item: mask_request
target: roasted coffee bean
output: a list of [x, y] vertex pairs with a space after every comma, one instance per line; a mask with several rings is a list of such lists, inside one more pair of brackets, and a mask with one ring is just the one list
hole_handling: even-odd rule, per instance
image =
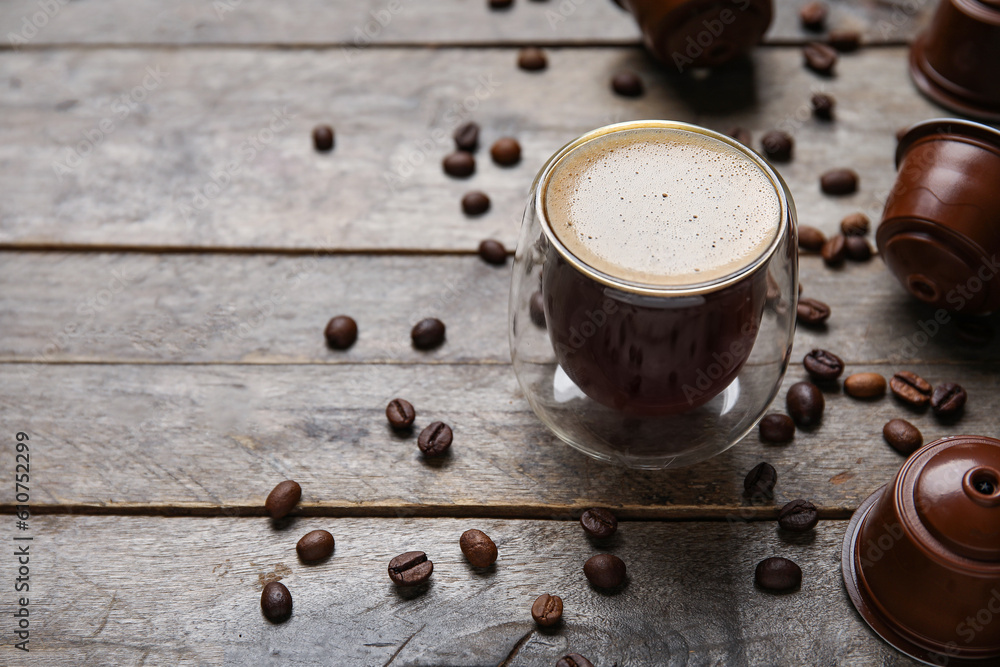
[[641, 78], [635, 73], [629, 70], [622, 70], [614, 74], [611, 83], [612, 89], [619, 95], [629, 97], [636, 97], [641, 95], [644, 91], [644, 85]]
[[799, 566], [791, 560], [781, 557], [770, 557], [757, 564], [755, 571], [755, 582], [758, 587], [768, 591], [786, 591], [797, 588], [801, 585], [802, 572]]
[[813, 114], [816, 118], [826, 121], [830, 121], [834, 119], [834, 111], [836, 103], [834, 98], [827, 94], [820, 93], [812, 96], [811, 103]]
[[764, 156], [769, 160], [775, 162], [787, 162], [791, 160], [794, 146], [794, 142], [792, 138], [788, 133], [778, 130], [772, 130], [764, 135], [761, 143]]
[[433, 564], [422, 551], [412, 551], [401, 554], [390, 561], [388, 568], [388, 574], [393, 583], [398, 586], [412, 586], [421, 584], [427, 581], [433, 572]]
[[546, 322], [544, 308], [544, 299], [541, 291], [537, 291], [532, 294], [529, 303], [529, 312], [532, 322], [537, 326], [543, 328], [546, 326]]
[[766, 462], [761, 462], [749, 471], [744, 480], [744, 495], [750, 498], [765, 498], [769, 499], [773, 497], [773, 490], [777, 480], [777, 475], [776, 471], [772, 465]]
[[531, 613], [532, 617], [539, 626], [548, 627], [557, 624], [561, 619], [563, 608], [563, 603], [560, 597], [547, 594], [541, 594], [534, 602], [531, 608]]
[[909, 455], [921, 447], [923, 443], [923, 438], [921, 433], [914, 425], [907, 421], [902, 419], [893, 419], [886, 423], [883, 428], [883, 436], [887, 443], [894, 449], [905, 456]]
[[839, 52], [852, 52], [857, 50], [861, 44], [861, 35], [857, 31], [841, 30], [834, 30], [829, 32], [827, 39], [827, 43]]
[[453, 136], [457, 150], [469, 152], [474, 152], [478, 147], [480, 128], [478, 124], [470, 121], [463, 124], [454, 131]]
[[296, 482], [289, 479], [278, 484], [274, 488], [269, 494], [265, 502], [265, 508], [271, 518], [277, 520], [287, 516], [288, 514], [300, 500], [302, 491], [300, 485]]
[[787, 443], [794, 439], [795, 429], [794, 422], [789, 416], [779, 413], [772, 413], [765, 416], [759, 423], [759, 434], [761, 439], [767, 442], [779, 444]]
[[778, 521], [781, 528], [789, 531], [798, 532], [803, 532], [814, 528], [818, 522], [818, 515], [816, 507], [811, 503], [802, 499], [796, 499], [783, 506], [779, 512], [779, 516]]
[[580, 654], [570, 653], [560, 658], [556, 663], [555, 667], [594, 667], [594, 665], [586, 658]]
[[486, 212], [490, 207], [490, 199], [486, 194], [480, 191], [472, 191], [465, 194], [461, 201], [463, 211], [466, 215], [473, 216], [477, 216]]
[[297, 543], [296, 548], [299, 558], [304, 561], [316, 561], [324, 559], [328, 557], [333, 553], [335, 546], [335, 541], [333, 536], [327, 530], [314, 530], [304, 535]]
[[491, 9], [495, 10], [502, 9], [506, 9], [510, 8], [513, 4], [513, 0], [488, 0], [488, 5]]
[[887, 384], [885, 379], [881, 374], [870, 372], [852, 374], [844, 380], [844, 389], [847, 394], [855, 398], [868, 399], [879, 398], [885, 394]]
[[961, 385], [954, 383], [944, 383], [935, 388], [931, 398], [931, 406], [934, 413], [943, 418], [949, 418], [957, 416], [963, 409], [967, 399], [967, 393]]
[[350, 348], [357, 339], [358, 332], [358, 328], [354, 319], [348, 316], [340, 315], [332, 318], [325, 327], [324, 334], [328, 346], [334, 349], [342, 350]]
[[844, 236], [838, 234], [832, 237], [825, 242], [820, 252], [824, 263], [828, 266], [834, 267], [842, 265], [846, 257], [846, 240]]
[[744, 128], [739, 126], [734, 126], [727, 133], [728, 135], [745, 146], [750, 147], [752, 142], [752, 137], [750, 132]]
[[838, 57], [837, 51], [829, 45], [817, 42], [811, 42], [803, 47], [802, 51], [803, 53], [805, 64], [808, 68], [819, 74], [826, 76], [832, 76]]
[[392, 427], [398, 429], [405, 429], [410, 427], [414, 423], [415, 417], [415, 410], [410, 402], [400, 398], [395, 398], [387, 406], [385, 412], [387, 419]]
[[312, 134], [315, 150], [322, 152], [328, 152], [332, 150], [334, 146], [335, 138], [333, 129], [328, 125], [318, 125], [313, 130]]
[[798, 229], [798, 244], [800, 248], [814, 252], [818, 252], [822, 249], [823, 245], [826, 241], [825, 235], [818, 229], [814, 227], [806, 225], [800, 225]]
[[540, 48], [534, 47], [525, 47], [519, 51], [517, 63], [520, 68], [527, 71], [539, 71], [545, 69], [547, 65], [547, 59], [545, 54]]
[[798, 300], [796, 311], [797, 321], [803, 325], [812, 326], [818, 326], [823, 324], [830, 317], [831, 311], [830, 307], [825, 303], [815, 299], [804, 297]]
[[444, 157], [442, 165], [445, 173], [453, 177], [460, 178], [465, 178], [471, 176], [475, 171], [475, 159], [472, 153], [465, 151], [456, 151]]
[[815, 0], [802, 6], [799, 11], [800, 21], [804, 29], [820, 32], [824, 29], [828, 13], [828, 8], [826, 4], [817, 0]]
[[261, 610], [265, 617], [270, 621], [276, 623], [281, 623], [287, 620], [290, 616], [292, 612], [292, 597], [286, 586], [279, 582], [275, 581], [266, 584], [263, 589], [261, 596]]
[[920, 408], [925, 408], [930, 402], [933, 389], [931, 384], [919, 376], [909, 371], [899, 371], [889, 381], [890, 390], [900, 400], [913, 407]]
[[418, 447], [425, 456], [439, 456], [445, 453], [451, 447], [453, 436], [452, 430], [447, 424], [437, 421], [429, 425], [422, 431], [418, 437]]
[[411, 338], [414, 346], [419, 349], [426, 350], [440, 346], [444, 342], [446, 330], [444, 323], [435, 318], [426, 318], [417, 323], [411, 330]]
[[857, 173], [851, 169], [841, 168], [828, 171], [821, 175], [820, 182], [821, 188], [824, 193], [832, 195], [844, 195], [856, 192], [859, 178]]
[[584, 571], [585, 575], [592, 585], [599, 588], [610, 589], [620, 586], [626, 580], [626, 566], [620, 557], [610, 554], [599, 554], [590, 558], [584, 565]]
[[863, 236], [867, 234], [870, 228], [870, 220], [867, 215], [857, 212], [844, 217], [840, 223], [840, 228], [842, 232], [846, 237], [853, 236]]
[[803, 365], [808, 374], [815, 380], [824, 381], [829, 381], [834, 380], [840, 376], [844, 369], [844, 362], [837, 356], [825, 350], [819, 349], [813, 349], [803, 358]]
[[516, 164], [520, 161], [521, 155], [521, 148], [519, 143], [514, 139], [510, 137], [503, 137], [494, 142], [491, 148], [491, 156], [495, 163], [502, 166], [511, 166]]
[[617, 529], [618, 523], [616, 518], [612, 512], [603, 508], [592, 508], [587, 510], [581, 515], [580, 522], [583, 528], [589, 535], [599, 538], [605, 538], [609, 537], [615, 533]]
[[497, 265], [501, 265], [505, 264], [507, 256], [506, 250], [501, 242], [492, 239], [488, 239], [481, 242], [478, 248], [478, 253], [481, 259], [490, 264]]
[[812, 427], [820, 423], [825, 407], [825, 400], [821, 391], [816, 385], [810, 382], [798, 382], [789, 387], [786, 397], [786, 405], [788, 413], [799, 427], [805, 428]]
[[477, 529], [471, 529], [464, 532], [460, 538], [460, 547], [462, 552], [471, 565], [481, 568], [489, 567], [497, 560], [498, 550], [492, 539], [482, 531]]
[[847, 236], [845, 239], [845, 251], [847, 258], [853, 261], [862, 262], [867, 261], [872, 257], [873, 253], [872, 247], [866, 238], [862, 236]]

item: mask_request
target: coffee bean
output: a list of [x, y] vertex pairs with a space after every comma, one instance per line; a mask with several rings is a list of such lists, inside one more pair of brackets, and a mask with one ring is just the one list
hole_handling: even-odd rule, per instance
[[445, 341], [445, 324], [438, 319], [434, 318], [426, 318], [417, 323], [411, 330], [411, 338], [414, 346], [419, 349], [426, 350], [440, 346]]
[[279, 582], [274, 581], [266, 584], [263, 589], [261, 596], [261, 608], [262, 612], [267, 619], [274, 623], [281, 623], [285, 621], [290, 617], [292, 610], [292, 597], [286, 586]]
[[832, 195], [844, 195], [856, 192], [859, 178], [857, 173], [851, 169], [841, 168], [828, 171], [821, 175], [820, 182], [821, 188], [824, 193]]
[[454, 131], [453, 136], [457, 150], [469, 152], [474, 152], [478, 147], [480, 128], [478, 124], [470, 121], [463, 124]]
[[788, 413], [799, 427], [805, 428], [812, 427], [820, 423], [825, 407], [825, 400], [821, 391], [816, 385], [810, 382], [798, 382], [789, 387], [786, 397], [786, 405]]
[[597, 538], [605, 538], [609, 537], [615, 533], [617, 529], [618, 523], [616, 518], [612, 512], [603, 508], [592, 508], [587, 510], [581, 515], [580, 522], [584, 530], [590, 535]]
[[813, 379], [821, 381], [829, 381], [834, 380], [840, 376], [844, 369], [844, 362], [837, 356], [825, 350], [819, 349], [813, 349], [804, 357], [803, 362], [804, 368]]
[[335, 541], [333, 536], [326, 530], [314, 530], [304, 535], [297, 543], [296, 548], [298, 555], [301, 560], [310, 562], [324, 559], [328, 557], [333, 553], [335, 546]]
[[614, 74], [611, 83], [613, 91], [619, 95], [629, 97], [639, 97], [644, 91], [644, 85], [641, 78], [635, 73], [629, 70], [621, 70]]
[[770, 557], [757, 564], [755, 571], [755, 582], [758, 587], [768, 591], [786, 591], [797, 588], [801, 585], [802, 574], [801, 569], [797, 564], [790, 560], [782, 557]]
[[830, 306], [816, 299], [805, 297], [799, 299], [796, 308], [796, 313], [798, 322], [804, 325], [811, 326], [818, 326], [823, 324], [830, 317], [831, 311]]
[[537, 291], [532, 294], [529, 303], [529, 312], [531, 320], [537, 327], [545, 328], [546, 322], [544, 308], [544, 299], [541, 291]]
[[392, 427], [398, 429], [404, 429], [408, 428], [414, 423], [415, 417], [415, 411], [411, 403], [402, 398], [395, 398], [387, 406], [385, 412], [387, 419]]
[[805, 45], [802, 50], [804, 58], [805, 64], [808, 68], [819, 74], [826, 76], [832, 76], [838, 57], [837, 51], [829, 45], [817, 42], [812, 42]]
[[570, 653], [560, 658], [556, 663], [555, 667], [594, 667], [594, 665], [586, 658], [580, 654]]
[[505, 264], [507, 256], [506, 250], [501, 242], [490, 239], [481, 242], [478, 249], [478, 253], [481, 259], [490, 264], [497, 265], [501, 265]]
[[506, 9], [510, 8], [513, 4], [513, 0], [488, 0], [488, 4], [489, 8], [495, 10], [502, 9]]
[[516, 164], [520, 161], [521, 155], [521, 149], [520, 145], [515, 139], [508, 137], [503, 137], [494, 142], [491, 148], [491, 156], [495, 163], [502, 166], [511, 166]]
[[752, 137], [750, 132], [744, 128], [739, 126], [734, 126], [726, 134], [745, 146], [750, 147], [752, 142]]
[[851, 52], [855, 51], [860, 47], [862, 38], [860, 34], [856, 31], [844, 30], [834, 30], [829, 32], [827, 39], [827, 43], [839, 52]]
[[463, 151], [456, 151], [444, 157], [443, 164], [443, 168], [446, 174], [458, 178], [463, 178], [471, 176], [475, 170], [475, 159], [471, 152]]
[[545, 54], [540, 48], [534, 47], [525, 47], [520, 50], [518, 56], [518, 66], [522, 69], [528, 71], [539, 71], [545, 69], [547, 65], [547, 59]]
[[560, 597], [547, 594], [541, 594], [534, 602], [531, 608], [531, 613], [532, 617], [539, 626], [548, 627], [557, 624], [561, 619], [563, 608], [563, 603]]
[[842, 232], [846, 237], [853, 236], [863, 236], [867, 234], [870, 228], [870, 219], [863, 213], [857, 212], [849, 215], [842, 219], [840, 226]]
[[388, 574], [393, 583], [398, 586], [413, 586], [421, 584], [427, 581], [433, 572], [433, 564], [422, 551], [412, 551], [401, 554], [390, 561], [388, 568]]
[[477, 216], [486, 212], [490, 207], [490, 199], [486, 194], [480, 191], [472, 191], [465, 194], [462, 199], [461, 203], [463, 211], [466, 215], [473, 216]]
[[801, 23], [804, 29], [816, 32], [821, 32], [824, 28], [828, 13], [828, 6], [824, 3], [817, 0], [809, 2], [801, 7], [799, 13]]
[[824, 263], [828, 266], [835, 267], [843, 264], [847, 254], [845, 237], [841, 235], [835, 235], [826, 241], [820, 251]]
[[855, 398], [868, 399], [879, 398], [885, 394], [887, 384], [885, 378], [880, 374], [871, 372], [855, 373], [844, 380], [844, 389], [847, 394]]
[[769, 499], [773, 497], [773, 490], [777, 480], [777, 475], [776, 471], [772, 465], [762, 461], [749, 471], [744, 480], [744, 495], [752, 499], [757, 498], [757, 499], [764, 498]]
[[446, 424], [439, 421], [430, 424], [422, 431], [418, 437], [418, 446], [422, 453], [427, 456], [439, 456], [445, 453], [451, 447], [453, 436], [452, 429]]
[[277, 520], [286, 516], [300, 500], [302, 491], [300, 485], [296, 482], [289, 479], [278, 484], [274, 488], [269, 494], [265, 502], [265, 508], [271, 518]]
[[327, 344], [330, 348], [341, 350], [347, 349], [351, 347], [357, 339], [358, 329], [356, 322], [349, 316], [340, 315], [332, 318], [325, 327], [324, 333]]
[[956, 325], [955, 332], [957, 337], [964, 342], [971, 345], [978, 346], [986, 345], [993, 339], [994, 333], [993, 328], [986, 322], [978, 318], [972, 317], [960, 317], [956, 319]]
[[872, 247], [866, 238], [862, 236], [847, 236], [845, 239], [845, 251], [847, 258], [853, 261], [862, 262], [867, 261], [872, 257], [873, 253]]
[[796, 499], [783, 506], [779, 512], [779, 516], [778, 521], [781, 528], [789, 531], [798, 532], [803, 532], [814, 528], [818, 522], [818, 515], [816, 507], [811, 503], [802, 499]]
[[584, 573], [591, 584], [598, 588], [611, 589], [619, 586], [626, 580], [626, 566], [620, 557], [610, 554], [599, 554], [590, 558], [584, 565]]
[[800, 225], [798, 229], [798, 244], [800, 248], [814, 252], [818, 252], [822, 249], [823, 245], [826, 241], [825, 235], [818, 229], [814, 227], [805, 225]]
[[335, 139], [333, 129], [328, 125], [318, 125], [313, 129], [312, 136], [315, 149], [319, 152], [330, 152], [334, 146]]
[[951, 418], [956, 416], [962, 411], [967, 400], [967, 393], [961, 385], [954, 383], [943, 383], [935, 388], [931, 398], [931, 406], [934, 413], [943, 418]]
[[775, 162], [787, 162], [791, 160], [794, 146], [794, 142], [792, 138], [788, 133], [778, 130], [772, 130], [764, 135], [761, 143], [764, 156], [769, 160]]
[[889, 382], [890, 391], [901, 401], [913, 407], [924, 408], [930, 403], [932, 392], [932, 385], [916, 374], [908, 371], [900, 371], [893, 375]]
[[779, 413], [772, 413], [765, 416], [759, 423], [759, 434], [761, 439], [767, 442], [779, 444], [787, 443], [794, 439], [795, 429], [794, 422], [789, 416]]
[[829, 95], [820, 93], [811, 96], [811, 103], [813, 114], [817, 119], [828, 121], [834, 120], [834, 111], [836, 103], [834, 98]]
[[497, 560], [498, 550], [492, 539], [482, 531], [477, 529], [471, 529], [464, 532], [460, 538], [460, 549], [472, 566], [482, 568], [489, 567]]
[[886, 423], [883, 428], [883, 436], [887, 443], [894, 449], [905, 456], [909, 455], [921, 447], [923, 443], [923, 438], [921, 433], [914, 425], [907, 421], [902, 419], [893, 419]]

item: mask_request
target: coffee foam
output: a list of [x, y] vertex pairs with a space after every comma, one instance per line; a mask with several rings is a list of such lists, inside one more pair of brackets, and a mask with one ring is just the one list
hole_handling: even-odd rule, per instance
[[686, 130], [650, 127], [618, 131], [592, 140], [572, 150], [556, 164], [547, 180], [542, 204], [553, 233], [571, 253], [592, 268], [624, 281], [657, 286], [684, 286], [721, 279], [752, 263], [768, 249], [780, 229], [781, 207], [775, 184], [752, 160], [722, 141]]

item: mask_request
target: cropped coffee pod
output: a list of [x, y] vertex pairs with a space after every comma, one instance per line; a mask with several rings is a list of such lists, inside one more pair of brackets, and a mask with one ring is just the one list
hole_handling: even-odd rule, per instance
[[936, 440], [911, 455], [892, 481], [863, 502], [849, 522], [842, 553], [842, 575], [850, 598], [864, 620], [888, 643], [908, 656], [927, 664], [959, 666], [1000, 664], [1000, 622], [989, 622], [1000, 617], [1000, 440], [983, 436], [959, 435]]
[[938, 7], [927, 31], [915, 40], [910, 51], [910, 73], [918, 89], [933, 101], [962, 114], [994, 122], [1000, 121], [1000, 88], [997, 84], [997, 72], [1000, 67], [1000, 0], [942, 0]]
[[937, 119], [920, 123], [910, 128], [899, 143], [896, 154], [897, 180], [887, 200], [876, 238], [879, 251], [889, 269], [913, 296], [935, 307], [965, 314], [985, 314], [1000, 308], [1000, 281], [992, 280], [1000, 270], [1000, 265], [995, 258], [1000, 252], [1000, 199], [995, 194], [1000, 179], [1000, 131], [978, 123], [956, 119]]

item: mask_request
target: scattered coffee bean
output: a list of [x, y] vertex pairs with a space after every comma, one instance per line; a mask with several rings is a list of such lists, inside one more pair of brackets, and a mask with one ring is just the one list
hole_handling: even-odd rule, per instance
[[798, 532], [803, 532], [814, 528], [818, 522], [818, 517], [817, 508], [811, 503], [802, 499], [796, 499], [783, 506], [779, 512], [779, 516], [778, 521], [781, 528], [789, 531]]
[[853, 236], [863, 236], [867, 234], [870, 228], [870, 219], [864, 213], [856, 212], [849, 215], [842, 219], [840, 226], [842, 232], [846, 237]]
[[478, 249], [478, 253], [481, 259], [490, 264], [497, 265], [502, 265], [506, 263], [507, 253], [502, 243], [496, 240], [489, 239], [481, 242]]
[[563, 603], [560, 597], [547, 594], [541, 594], [534, 602], [531, 608], [531, 614], [536, 623], [543, 627], [547, 627], [557, 624], [561, 619], [563, 608]]
[[832, 195], [844, 195], [856, 192], [858, 183], [858, 175], [854, 170], [843, 168], [838, 168], [826, 172], [821, 176], [820, 181], [821, 188], [824, 193]]
[[837, 356], [825, 350], [819, 349], [813, 349], [803, 358], [803, 366], [808, 373], [814, 380], [823, 381], [829, 381], [834, 380], [840, 376], [844, 369], [844, 362]]
[[285, 621], [290, 617], [292, 610], [292, 597], [286, 586], [279, 582], [275, 581], [266, 584], [263, 589], [261, 596], [261, 610], [265, 617], [270, 621], [276, 623], [281, 623]]
[[539, 71], [545, 69], [547, 65], [547, 59], [545, 54], [540, 48], [534, 47], [525, 47], [520, 50], [518, 56], [518, 66], [522, 69], [528, 71]]
[[752, 137], [750, 132], [743, 127], [735, 126], [727, 132], [728, 135], [745, 146], [750, 147], [752, 142]]
[[513, 4], [513, 0], [488, 0], [488, 5], [490, 9], [497, 10], [502, 9], [506, 9], [510, 8]]
[[799, 13], [801, 23], [804, 29], [816, 32], [820, 32], [824, 29], [828, 13], [828, 8], [826, 4], [817, 0], [815, 0], [802, 6]]
[[796, 309], [797, 321], [802, 324], [808, 326], [819, 326], [826, 322], [831, 313], [830, 307], [825, 303], [813, 298], [803, 297], [798, 300]]
[[541, 291], [537, 291], [532, 294], [529, 303], [529, 312], [532, 322], [537, 326], [543, 328], [546, 326], [546, 322], [544, 308], [544, 299]]
[[390, 561], [388, 568], [388, 574], [393, 583], [398, 586], [412, 586], [421, 584], [427, 581], [433, 572], [433, 563], [427, 557], [425, 553], [420, 551], [412, 551], [401, 554]]
[[820, 251], [823, 261], [827, 266], [836, 267], [842, 265], [846, 258], [846, 240], [844, 236], [839, 234], [832, 237], [826, 241]]
[[818, 229], [814, 227], [806, 225], [800, 225], [798, 229], [798, 244], [800, 248], [815, 252], [819, 252], [826, 241], [825, 235]]
[[427, 456], [439, 456], [444, 454], [451, 446], [453, 437], [452, 429], [446, 424], [438, 421], [429, 425], [422, 431], [418, 437], [418, 446], [422, 453]]
[[775, 162], [787, 162], [791, 160], [793, 151], [794, 143], [793, 139], [788, 133], [778, 130], [772, 130], [764, 135], [762, 139], [762, 149], [765, 157], [769, 160]]
[[349, 349], [357, 339], [358, 329], [356, 322], [350, 316], [340, 315], [332, 318], [325, 327], [324, 333], [327, 344], [330, 348], [341, 350]]
[[333, 129], [328, 125], [318, 125], [313, 129], [312, 136], [315, 149], [319, 152], [328, 152], [333, 149], [335, 139]]
[[838, 57], [837, 51], [829, 45], [817, 42], [812, 42], [804, 46], [802, 50], [806, 66], [813, 71], [824, 76], [832, 76]]
[[284, 518], [294, 507], [300, 500], [302, 491], [300, 485], [296, 482], [289, 479], [278, 484], [274, 488], [269, 494], [265, 502], [265, 508], [271, 518], [277, 520]]
[[770, 557], [757, 564], [755, 571], [755, 584], [764, 590], [780, 592], [798, 588], [801, 584], [802, 575], [801, 568], [791, 560], [781, 557]]
[[415, 410], [410, 402], [400, 398], [395, 398], [387, 406], [385, 412], [387, 419], [392, 427], [398, 429], [405, 429], [410, 427], [414, 423], [415, 417]]
[[444, 157], [442, 165], [445, 173], [453, 177], [460, 178], [465, 178], [471, 176], [475, 171], [475, 159], [472, 153], [465, 151], [456, 151]]
[[490, 199], [486, 194], [480, 191], [471, 191], [464, 195], [461, 202], [462, 208], [464, 213], [469, 216], [477, 216], [486, 212], [490, 207]]
[[477, 529], [471, 529], [464, 532], [460, 538], [460, 549], [472, 566], [482, 568], [489, 567], [497, 560], [498, 550], [492, 539], [482, 531]]
[[962, 411], [967, 400], [967, 394], [963, 387], [956, 383], [943, 383], [936, 387], [931, 398], [931, 406], [934, 413], [943, 418], [951, 418], [956, 416]]
[[883, 428], [883, 436], [886, 441], [891, 447], [904, 456], [908, 456], [922, 446], [923, 442], [923, 438], [920, 432], [914, 425], [907, 421], [902, 419], [893, 419], [885, 424]]
[[779, 413], [772, 413], [765, 416], [761, 421], [759, 425], [759, 434], [761, 439], [767, 442], [779, 444], [787, 443], [794, 439], [795, 429], [794, 422], [789, 416]]
[[831, 95], [820, 93], [812, 96], [811, 103], [813, 114], [816, 118], [826, 121], [830, 121], [834, 119], [835, 100]]
[[842, 30], [834, 30], [829, 32], [827, 39], [827, 43], [836, 50], [844, 53], [856, 51], [860, 47], [862, 38], [860, 34], [856, 31]]
[[621, 70], [614, 75], [611, 82], [612, 89], [619, 95], [629, 97], [636, 97], [641, 95], [644, 91], [644, 86], [641, 78], [635, 73], [629, 70]]
[[845, 236], [845, 253], [848, 259], [858, 262], [868, 261], [873, 256], [873, 250], [868, 240], [862, 236]]
[[321, 560], [328, 557], [333, 553], [335, 546], [335, 541], [333, 536], [327, 530], [314, 530], [304, 535], [297, 543], [296, 548], [298, 555], [301, 560], [309, 562]]
[[436, 318], [426, 318], [417, 323], [411, 330], [411, 338], [414, 346], [419, 349], [426, 350], [440, 346], [444, 342], [446, 329], [444, 323]]
[[587, 534], [597, 538], [605, 538], [609, 537], [615, 533], [617, 529], [618, 523], [616, 518], [612, 512], [603, 508], [592, 508], [587, 510], [581, 515], [580, 522]]
[[560, 658], [556, 663], [555, 667], [594, 667], [594, 665], [586, 658], [580, 654], [570, 653]]
[[885, 378], [880, 374], [871, 372], [855, 373], [844, 380], [844, 389], [847, 394], [855, 398], [868, 399], [879, 398], [885, 394], [887, 384]]
[[816, 385], [810, 382], [798, 382], [789, 387], [786, 397], [786, 406], [789, 414], [798, 426], [804, 428], [812, 427], [820, 423], [825, 407], [825, 400], [821, 391]]
[[919, 376], [909, 371], [900, 371], [893, 375], [889, 382], [890, 389], [897, 398], [910, 406], [917, 408], [925, 408], [930, 402], [933, 389], [931, 384]]
[[521, 155], [521, 148], [519, 143], [515, 139], [508, 137], [503, 137], [494, 142], [491, 148], [491, 156], [495, 163], [502, 166], [511, 166], [516, 164], [520, 161]]
[[599, 554], [590, 558], [584, 565], [584, 571], [585, 575], [592, 585], [599, 588], [610, 589], [620, 586], [626, 580], [626, 567], [622, 559], [615, 555], [609, 554]]
[[776, 471], [772, 465], [763, 461], [749, 471], [744, 480], [744, 495], [750, 498], [765, 498], [769, 499], [773, 497], [773, 490], [777, 480], [777, 475]]
[[458, 151], [474, 152], [478, 147], [480, 128], [478, 124], [470, 121], [465, 123], [457, 128], [453, 134], [453, 138]]
[[994, 338], [994, 332], [992, 327], [984, 320], [974, 317], [960, 317], [956, 319], [956, 325], [955, 332], [957, 337], [964, 342], [971, 345], [979, 346], [988, 344]]

